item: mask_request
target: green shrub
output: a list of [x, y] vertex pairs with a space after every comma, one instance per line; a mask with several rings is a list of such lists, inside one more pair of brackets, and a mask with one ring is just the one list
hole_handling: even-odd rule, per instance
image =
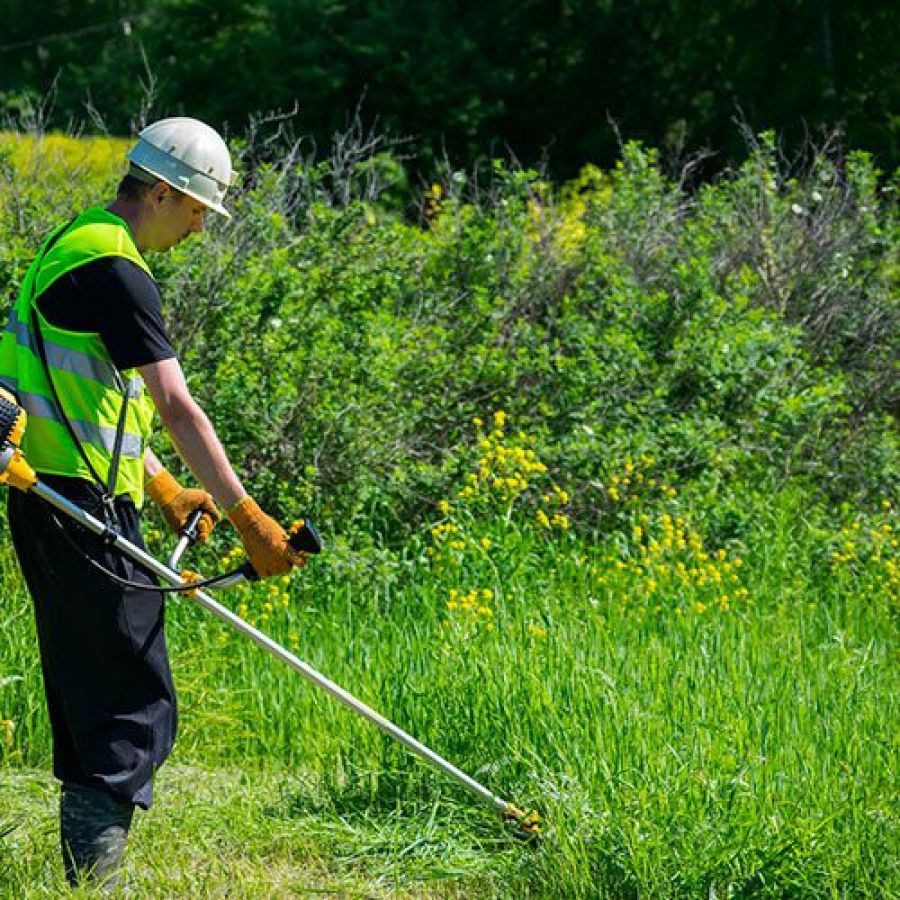
[[[254, 491], [289, 515], [299, 508], [317, 515], [331, 533], [354, 534], [359, 541], [402, 541], [446, 491], [451, 457], [472, 418], [502, 408], [539, 439], [541, 452], [570, 485], [576, 528], [615, 528], [622, 517], [609, 496], [609, 475], [641, 452], [655, 457], [661, 475], [702, 494], [711, 485], [782, 487], [796, 479], [814, 494], [871, 505], [894, 490], [898, 464], [896, 429], [897, 221], [894, 187], [881, 184], [866, 155], [821, 153], [802, 172], [787, 172], [764, 134], [741, 169], [693, 192], [661, 175], [655, 152], [629, 143], [617, 167], [607, 174], [588, 166], [578, 180], [557, 190], [534, 172], [495, 162], [488, 185], [479, 187], [457, 172], [425, 190], [423, 224], [404, 219], [398, 199], [406, 191], [400, 167], [383, 151], [368, 160], [345, 150], [339, 166], [303, 161], [294, 153], [263, 165], [254, 146], [239, 145], [244, 175], [231, 223], [213, 222], [207, 235], [150, 261], [165, 290], [167, 319], [191, 383]], [[119, 174], [114, 164], [123, 144], [6, 135], [0, 144], [1, 271], [9, 297], [42, 233], [83, 204], [107, 199]]]

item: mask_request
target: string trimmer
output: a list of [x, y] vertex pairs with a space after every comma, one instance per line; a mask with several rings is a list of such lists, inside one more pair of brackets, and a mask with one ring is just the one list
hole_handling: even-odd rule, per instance
[[[197, 510], [166, 565], [121, 536], [113, 527], [84, 510], [42, 482], [26, 460], [20, 446], [27, 422], [27, 414], [8, 391], [0, 387], [0, 483], [35, 495], [134, 561], [168, 585], [158, 590], [184, 593], [205, 609], [250, 639], [352, 710], [367, 719], [391, 737], [445, 773], [499, 811], [505, 820], [513, 825], [516, 836], [531, 840], [536, 839], [541, 828], [536, 812], [527, 814], [511, 803], [501, 798], [367, 705], [333, 682], [285, 648], [211, 597], [203, 588], [225, 588], [245, 579], [254, 580], [258, 577], [248, 562], [235, 571], [205, 579], [175, 570], [181, 555], [197, 538], [196, 525], [201, 513]], [[295, 549], [310, 555], [318, 554], [323, 547], [314, 527], [309, 522], [299, 522], [289, 531], [289, 540]]]

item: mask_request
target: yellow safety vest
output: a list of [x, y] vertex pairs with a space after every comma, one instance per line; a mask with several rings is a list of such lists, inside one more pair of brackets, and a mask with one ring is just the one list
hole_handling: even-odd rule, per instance
[[[143, 502], [143, 454], [150, 432], [154, 406], [136, 369], [118, 372], [98, 333], [74, 332], [54, 326], [45, 319], [34, 303], [64, 273], [103, 257], [120, 256], [130, 260], [152, 276], [124, 221], [101, 207], [93, 207], [51, 234], [28, 270], [0, 344], [0, 378], [16, 395], [29, 416], [21, 448], [36, 472], [101, 480], [107, 486], [120, 418], [124, 410], [124, 427], [114, 495], [129, 493], [139, 508]], [[52, 382], [51, 388], [40, 352], [41, 337]], [[60, 415], [53, 388], [66, 416]], [[72, 436], [69, 427], [75, 432], [81, 451]]]

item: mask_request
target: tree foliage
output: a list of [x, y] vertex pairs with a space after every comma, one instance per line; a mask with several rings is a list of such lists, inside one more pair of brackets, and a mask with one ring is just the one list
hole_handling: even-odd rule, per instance
[[755, 131], [771, 127], [799, 145], [807, 128], [843, 126], [849, 144], [875, 153], [883, 167], [900, 163], [897, 53], [900, 31], [894, 5], [882, 0], [837, 3], [832, 0], [639, 0], [487, 0], [473, 5], [443, 0], [181, 0], [89, 0], [40, 4], [1, 0], [0, 97], [13, 110], [41, 98], [55, 81], [54, 123], [83, 118], [88, 100], [116, 134], [129, 131], [151, 94], [153, 115], [187, 113], [240, 130], [250, 114], [299, 104], [302, 129], [324, 147], [364, 96], [366, 112], [392, 131], [416, 137], [423, 162], [443, 154], [470, 162], [510, 147], [525, 161], [534, 161], [546, 150], [558, 174], [573, 176], [584, 162], [611, 164], [619, 152], [612, 119], [624, 135], [673, 151], [704, 146], [720, 151], [719, 167], [744, 149], [732, 119], [743, 116]]

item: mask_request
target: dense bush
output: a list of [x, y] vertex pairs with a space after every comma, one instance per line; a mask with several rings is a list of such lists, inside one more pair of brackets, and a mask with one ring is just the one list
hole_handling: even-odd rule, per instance
[[[233, 220], [151, 262], [164, 287], [170, 329], [195, 391], [253, 488], [285, 511], [311, 508], [331, 532], [399, 540], [431, 510], [454, 476], [453, 451], [475, 433], [472, 418], [500, 408], [540, 438], [542, 454], [555, 471], [565, 473], [577, 529], [607, 529], [621, 522], [628, 500], [611, 491], [610, 477], [629, 459], [648, 454], [661, 474], [703, 505], [714, 494], [740, 519], [741, 498], [797, 481], [817, 499], [872, 504], [896, 487], [898, 282], [896, 182], [883, 182], [866, 155], [820, 151], [802, 171], [785, 172], [770, 135], [762, 135], [739, 170], [694, 192], [662, 175], [655, 152], [630, 143], [612, 172], [586, 167], [579, 179], [557, 190], [534, 172], [496, 161], [487, 185], [454, 170], [425, 190], [415, 213], [403, 208], [402, 169], [384, 152], [366, 158], [344, 142], [331, 164], [308, 161], [287, 148], [280, 162], [263, 164], [253, 141], [239, 144], [246, 168]], [[0, 272], [9, 299], [42, 233], [81, 205], [111, 196], [122, 144], [7, 135], [0, 146], [3, 245]]]

